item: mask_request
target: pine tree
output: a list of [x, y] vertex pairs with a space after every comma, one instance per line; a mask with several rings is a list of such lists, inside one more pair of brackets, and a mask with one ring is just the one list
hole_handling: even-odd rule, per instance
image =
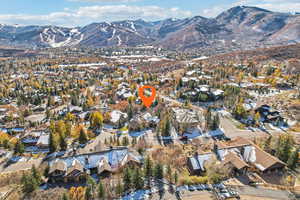
[[31, 173], [33, 177], [36, 181], [37, 184], [40, 185], [42, 181], [41, 175], [39, 171], [36, 169], [35, 165], [33, 165], [32, 164]]
[[92, 200], [93, 199], [92, 194], [92, 190], [91, 186], [87, 186], [85, 190], [85, 200]]
[[79, 143], [82, 144], [86, 144], [88, 140], [88, 137], [84, 129], [82, 128], [81, 127], [79, 138]]
[[178, 175], [176, 170], [174, 176], [174, 182], [176, 186], [178, 182]]
[[143, 189], [144, 185], [144, 182], [142, 174], [139, 168], [138, 167], [135, 171], [133, 178], [133, 184], [135, 189], [138, 190]]
[[133, 137], [132, 142], [132, 146], [135, 146], [137, 144], [137, 140], [136, 137]]
[[123, 137], [122, 142], [122, 146], [128, 146], [129, 145], [129, 141], [128, 137]]
[[19, 140], [18, 141], [16, 145], [14, 150], [16, 154], [23, 154], [25, 152], [25, 148], [23, 143]]
[[38, 188], [38, 184], [35, 178], [31, 175], [29, 175], [23, 174], [21, 181], [22, 186], [24, 194], [25, 193], [30, 193], [34, 191]]
[[51, 153], [55, 152], [56, 150], [57, 152], [58, 147], [58, 143], [56, 135], [54, 132], [52, 132], [50, 133], [49, 142], [49, 148]]
[[126, 193], [129, 192], [132, 187], [132, 177], [131, 170], [127, 167], [124, 172], [123, 180], [124, 190]]
[[295, 169], [297, 165], [299, 158], [299, 149], [295, 149], [292, 153], [290, 153], [287, 163], [287, 166], [292, 169]]
[[210, 129], [211, 125], [212, 118], [211, 113], [211, 111], [209, 107], [206, 113], [205, 120], [206, 118], [206, 128], [209, 129]]
[[98, 196], [100, 200], [104, 200], [106, 197], [105, 190], [103, 185], [101, 181], [100, 180], [98, 187]]
[[96, 191], [96, 183], [94, 179], [90, 176], [88, 176], [86, 182], [88, 188], [89, 186], [89, 188], [91, 195], [92, 200], [94, 197], [94, 195]]
[[163, 165], [159, 163], [157, 164], [156, 164], [154, 172], [155, 177], [158, 181], [158, 179], [163, 179], [164, 175]]
[[117, 197], [120, 197], [122, 195], [124, 188], [123, 190], [123, 186], [120, 180], [119, 179], [116, 187], [116, 193]]
[[271, 152], [271, 144], [272, 136], [269, 136], [266, 141], [265, 141], [263, 146], [263, 150], [269, 153]]
[[145, 162], [145, 174], [146, 178], [150, 179], [153, 175], [153, 165], [152, 161], [148, 155]]
[[171, 181], [172, 178], [172, 170], [169, 164], [167, 167], [167, 175]]
[[66, 138], [61, 135], [60, 136], [60, 147], [62, 151], [63, 151], [67, 150], [67, 147], [68, 145], [66, 141]]
[[68, 195], [65, 193], [64, 192], [62, 199], [63, 200], [69, 200]]

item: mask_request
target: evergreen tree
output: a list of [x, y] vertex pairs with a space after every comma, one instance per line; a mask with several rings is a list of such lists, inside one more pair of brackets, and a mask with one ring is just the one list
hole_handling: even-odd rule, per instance
[[29, 175], [23, 174], [21, 181], [22, 187], [24, 193], [30, 193], [34, 191], [38, 188], [38, 184], [35, 178], [31, 175]]
[[98, 187], [98, 196], [100, 200], [105, 200], [106, 196], [104, 187], [101, 181], [100, 180]]
[[165, 136], [170, 136], [171, 134], [171, 126], [170, 121], [168, 116], [167, 116], [165, 124], [164, 135]]
[[119, 179], [116, 187], [116, 193], [117, 197], [120, 197], [122, 195], [124, 188], [123, 190], [123, 186], [120, 180]]
[[175, 171], [174, 176], [174, 182], [176, 186], [178, 182], [178, 176], [177, 171]]
[[82, 144], [86, 144], [88, 141], [88, 137], [84, 129], [82, 128], [81, 128], [79, 136], [79, 143]]
[[265, 141], [263, 146], [263, 150], [269, 153], [271, 153], [271, 146], [272, 136], [269, 136], [266, 141]]
[[123, 180], [124, 190], [126, 193], [129, 192], [132, 187], [132, 177], [131, 170], [127, 167], [124, 172]]
[[64, 193], [62, 199], [63, 200], [69, 200], [68, 194]]
[[15, 149], [14, 150], [16, 154], [23, 154], [25, 152], [25, 148], [23, 144], [19, 139], [15, 146]]
[[144, 185], [144, 182], [142, 174], [139, 168], [136, 168], [133, 178], [133, 184], [135, 189], [138, 190], [143, 189]]
[[295, 169], [299, 160], [299, 149], [295, 149], [292, 153], [290, 153], [287, 163], [287, 166], [292, 169]]
[[171, 181], [172, 179], [172, 170], [170, 166], [170, 165], [167, 166], [167, 170], [166, 173], [167, 171], [167, 175]]
[[68, 145], [66, 141], [66, 138], [61, 135], [60, 136], [60, 147], [62, 151], [63, 151], [67, 150], [67, 147]]
[[58, 143], [56, 134], [53, 132], [50, 133], [49, 142], [49, 148], [51, 153], [55, 152], [56, 150], [57, 152], [58, 147]]
[[94, 195], [96, 191], [96, 183], [94, 179], [90, 176], [88, 176], [86, 181], [87, 187], [90, 189], [88, 189], [91, 194], [90, 196], [92, 196], [89, 198], [94, 199]]
[[130, 121], [133, 117], [133, 113], [134, 115], [133, 111], [132, 104], [130, 103], [127, 109], [128, 120], [129, 119]]
[[209, 107], [206, 113], [205, 120], [206, 118], [206, 128], [209, 129], [210, 129], [211, 125], [212, 118], [211, 113], [211, 111]]
[[153, 177], [153, 165], [152, 161], [148, 155], [145, 162], [145, 176], [150, 182], [152, 175]]
[[132, 146], [135, 146], [137, 144], [137, 140], [136, 137], [133, 137], [132, 142]]
[[211, 130], [217, 130], [219, 127], [220, 121], [218, 113], [215, 117], [214, 115], [213, 122], [213, 123], [211, 127]]
[[129, 145], [129, 141], [128, 137], [123, 137], [122, 142], [122, 146], [128, 146]]
[[93, 198], [92, 194], [92, 190], [91, 186], [87, 186], [85, 192], [85, 200], [92, 200]]
[[163, 179], [164, 175], [163, 165], [159, 163], [155, 165], [154, 173], [155, 179]]
[[36, 181], [36, 182], [39, 186], [42, 182], [42, 178], [40, 172], [36, 169], [35, 165], [32, 165], [31, 172], [31, 173], [33, 177]]

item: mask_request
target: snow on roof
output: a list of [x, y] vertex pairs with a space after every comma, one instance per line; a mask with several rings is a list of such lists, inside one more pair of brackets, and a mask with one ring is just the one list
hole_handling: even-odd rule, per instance
[[192, 167], [195, 171], [196, 170], [200, 169], [200, 166], [198, 162], [195, 157], [190, 157], [192, 158], [189, 158], [192, 165]]
[[184, 77], [182, 79], [183, 82], [188, 82], [190, 80], [188, 78]]
[[223, 90], [218, 89], [212, 92], [212, 94], [216, 96], [222, 95], [224, 92]]
[[208, 92], [209, 90], [210, 89], [206, 86], [201, 86], [200, 89], [201, 92]]
[[195, 70], [191, 70], [193, 71], [189, 71], [185, 74], [189, 76], [190, 76], [194, 74], [195, 72]]
[[[97, 153], [89, 154], [85, 154], [74, 156], [61, 158], [60, 160], [63, 160], [67, 165], [67, 167], [71, 167], [74, 160], [78, 160], [84, 167], [84, 168], [89, 169], [98, 167], [99, 162], [104, 159], [109, 163], [111, 167], [118, 167], [118, 166], [125, 157], [129, 154], [132, 156], [135, 156], [129, 152], [127, 148], [121, 148], [119, 149], [114, 149], [107, 151]], [[49, 164], [51, 165], [56, 161], [50, 161]], [[140, 158], [136, 157], [134, 157], [138, 160], [140, 160]]]
[[210, 160], [212, 158], [212, 154], [211, 153], [209, 154], [198, 155], [197, 160], [198, 158], [198, 162], [202, 171], [206, 170], [205, 169], [205, 165], [204, 167], [206, 161]]
[[122, 116], [125, 118], [127, 118], [127, 114], [122, 112], [118, 110], [113, 110], [111, 113], [111, 122], [116, 123], [119, 121]]
[[39, 145], [49, 145], [49, 135], [42, 135], [39, 139], [37, 143]]
[[244, 154], [243, 156], [246, 162], [249, 162], [254, 163], [256, 160], [255, 147], [251, 146], [245, 146], [244, 150]]
[[199, 117], [197, 113], [196, 112], [192, 110], [184, 109], [172, 108], [174, 109], [172, 109], [175, 114], [176, 120], [177, 122], [182, 123], [198, 123], [199, 121]]

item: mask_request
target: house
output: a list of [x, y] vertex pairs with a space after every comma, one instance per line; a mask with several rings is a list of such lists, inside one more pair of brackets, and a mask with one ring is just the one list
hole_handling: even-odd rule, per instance
[[222, 98], [224, 93], [224, 91], [219, 89], [214, 89], [216, 90], [212, 90], [211, 93], [212, 96], [214, 100], [218, 100]]
[[140, 165], [141, 161], [142, 161], [141, 157], [130, 151], [125, 147], [121, 147], [117, 148], [112, 148], [108, 150], [94, 153], [83, 154], [79, 155], [64, 157], [53, 159], [49, 161], [49, 182], [58, 182], [65, 181], [63, 182], [75, 181], [77, 182], [83, 180], [89, 174], [95, 174], [99, 176], [108, 176], [112, 173], [116, 172], [126, 165]]
[[36, 145], [36, 144], [38, 141], [40, 137], [40, 136], [44, 134], [44, 132], [37, 131], [34, 131], [26, 133], [22, 139], [21, 138], [22, 143], [26, 146], [32, 146]]
[[120, 128], [119, 126], [123, 124], [126, 120], [128, 117], [127, 113], [124, 113], [118, 110], [113, 110], [111, 113], [111, 117], [110, 121], [112, 124], [113, 125], [116, 127]]
[[259, 107], [255, 110], [256, 114], [258, 112], [260, 114], [262, 122], [267, 123], [272, 123], [274, 125], [279, 126], [283, 126], [285, 124], [284, 119], [280, 114], [280, 112], [278, 111], [272, 110], [272, 108], [268, 105], [263, 105]]
[[196, 127], [199, 125], [203, 118], [200, 113], [194, 110], [178, 108], [173, 108], [171, 109], [172, 113], [172, 123], [177, 131], [182, 134], [188, 129], [198, 128]]
[[200, 154], [200, 156], [197, 152], [195, 155], [188, 158], [187, 163], [188, 168], [192, 176], [193, 175], [200, 175], [204, 173], [205, 171], [205, 163], [212, 159], [213, 158], [213, 154], [211, 153]]
[[46, 115], [44, 114], [33, 114], [35, 115], [31, 115], [25, 118], [25, 120], [30, 122], [33, 123], [39, 123], [43, 122], [46, 118]]
[[275, 157], [264, 151], [250, 141], [241, 137], [239, 137], [234, 140], [227, 142], [216, 142], [211, 152], [204, 154], [199, 155], [197, 154], [188, 158], [187, 163], [190, 173], [194, 175], [201, 175], [205, 170], [205, 163], [213, 158], [213, 155], [223, 166], [229, 166], [232, 170], [230, 171], [234, 174], [246, 174], [250, 170], [256, 172], [260, 174], [267, 174], [281, 170], [285, 168], [286, 164], [281, 161]]
[[47, 135], [41, 135], [38, 140], [36, 144], [36, 146], [40, 149], [48, 149], [49, 147], [49, 136], [50, 138], [49, 134], [45, 134]]

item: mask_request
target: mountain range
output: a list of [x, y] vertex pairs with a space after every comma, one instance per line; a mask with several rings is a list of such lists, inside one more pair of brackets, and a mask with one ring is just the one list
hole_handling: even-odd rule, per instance
[[295, 14], [274, 12], [256, 7], [238, 6], [230, 9], [213, 18], [208, 18], [197, 16], [191, 18], [179, 19], [169, 19], [152, 22], [147, 22], [143, 20], [127, 20], [109, 23], [107, 22], [93, 23], [83, 27], [77, 27], [71, 28], [55, 26], [31, 26], [9, 25], [0, 24], [0, 45], [4, 46], [34, 48], [53, 47], [69, 47], [73, 46], [94, 47], [128, 46], [151, 45], [164, 48], [180, 50], [196, 48], [212, 48], [254, 46], [274, 45], [283, 44], [291, 44], [300, 42], [300, 14]]

